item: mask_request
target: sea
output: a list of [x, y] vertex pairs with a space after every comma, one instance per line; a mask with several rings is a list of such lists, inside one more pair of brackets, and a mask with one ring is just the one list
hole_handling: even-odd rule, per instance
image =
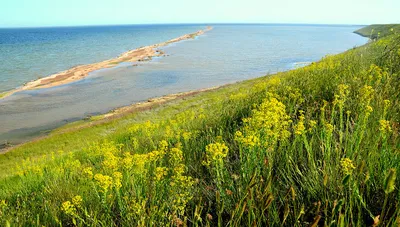
[[112, 68], [95, 71], [82, 80], [50, 88], [22, 91], [0, 100], [0, 144], [5, 143], [17, 144], [47, 133], [51, 130], [67, 123], [83, 119], [89, 116], [105, 113], [113, 109], [168, 94], [212, 87], [258, 77], [303, 66], [329, 55], [336, 54], [367, 43], [367, 39], [352, 32], [363, 26], [337, 25], [264, 24], [175, 24], [171, 25], [140, 25], [104, 26], [0, 29], [0, 93], [19, 87], [26, 83], [79, 65], [93, 63], [116, 57], [124, 52], [144, 46], [159, 43], [212, 26], [212, 30], [194, 39], [181, 41], [162, 48], [167, 56], [154, 58], [149, 62], [121, 63]]

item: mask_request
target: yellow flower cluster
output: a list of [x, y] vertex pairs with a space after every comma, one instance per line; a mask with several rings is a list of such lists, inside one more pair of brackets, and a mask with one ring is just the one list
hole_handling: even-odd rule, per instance
[[83, 200], [81, 196], [78, 195], [72, 198], [72, 204], [77, 207], [80, 208]]
[[183, 159], [183, 153], [181, 149], [174, 147], [175, 148], [171, 148], [169, 153], [170, 159], [172, 163], [172, 164], [181, 163]]
[[380, 120], [379, 123], [380, 123], [380, 127], [379, 130], [383, 133], [388, 133], [392, 131], [390, 124], [391, 123], [387, 120]]
[[161, 180], [166, 176], [168, 172], [168, 168], [164, 167], [156, 167], [155, 172], [155, 181], [159, 181]]
[[[168, 151], [169, 157], [169, 162], [171, 166], [172, 172], [169, 194], [171, 201], [170, 207], [172, 208], [172, 214], [174, 215], [176, 214], [183, 215], [185, 208], [187, 204], [192, 198], [191, 189], [195, 182], [190, 176], [184, 176], [186, 167], [183, 163], [183, 153], [178, 144], [178, 147], [171, 148], [169, 152]], [[168, 169], [163, 167], [157, 167], [155, 173], [157, 178], [161, 179], [163, 177], [167, 174]]]
[[229, 148], [223, 143], [215, 142], [217, 143], [212, 143], [207, 145], [206, 148], [206, 161], [202, 163], [205, 165], [208, 166], [212, 163], [210, 162], [222, 162], [224, 158], [226, 158], [228, 154]]
[[93, 174], [92, 167], [87, 167], [83, 169], [83, 172], [88, 178], [92, 178], [93, 176]]
[[304, 102], [304, 99], [300, 90], [300, 89], [287, 86], [285, 90], [288, 94], [289, 99], [296, 103], [296, 104], [300, 104]]
[[120, 159], [119, 157], [115, 155], [118, 151], [115, 146], [108, 146], [104, 148], [104, 157], [103, 164], [104, 168], [108, 169], [113, 170], [117, 169], [119, 165]]
[[133, 166], [133, 157], [130, 152], [126, 152], [125, 151], [124, 156], [122, 160], [123, 167], [128, 170], [132, 168]]
[[299, 120], [296, 126], [295, 127], [295, 133], [296, 135], [300, 135], [304, 134], [306, 128], [305, 127], [304, 122], [304, 118], [305, 118], [303, 113], [301, 113], [300, 117], [299, 115]]
[[76, 214], [76, 208], [73, 203], [69, 202], [71, 201], [67, 201], [62, 203], [61, 209], [64, 213], [68, 215], [75, 216]]
[[163, 140], [159, 142], [158, 149], [161, 151], [166, 152], [168, 150], [168, 146], [169, 146], [167, 141], [165, 140]]
[[314, 129], [315, 127], [316, 129], [317, 122], [314, 120], [310, 120], [309, 123], [309, 129], [310, 131]]
[[357, 167], [355, 167], [352, 160], [348, 158], [342, 158], [340, 162], [340, 165], [345, 175], [349, 175], [352, 174], [353, 170]]
[[360, 89], [360, 100], [362, 105], [367, 106], [368, 106], [372, 98], [374, 93], [374, 88], [373, 90], [372, 86], [366, 85]]
[[257, 136], [253, 135], [247, 135], [245, 138], [242, 133], [243, 132], [237, 131], [235, 134], [235, 140], [246, 146], [252, 148], [250, 147], [259, 146], [260, 144], [260, 140]]
[[66, 214], [72, 216], [76, 216], [78, 215], [77, 210], [78, 212], [78, 209], [82, 208], [82, 204], [83, 200], [81, 196], [77, 195], [78, 196], [74, 196], [71, 201], [67, 201], [63, 202], [61, 206], [61, 210]]
[[243, 120], [245, 125], [244, 130], [244, 135], [252, 135], [256, 136], [262, 140], [262, 146], [266, 147], [270, 147], [275, 145], [278, 140], [282, 140], [286, 139], [290, 136], [290, 132], [288, 130], [289, 125], [291, 122], [290, 117], [285, 113], [286, 106], [275, 98], [273, 94], [269, 93], [266, 95], [268, 96], [253, 112], [252, 116]]
[[324, 126], [325, 129], [328, 134], [331, 134], [333, 132], [334, 128], [334, 126], [333, 125], [329, 123], [325, 123]]
[[122, 180], [123, 176], [121, 172], [119, 172], [117, 171], [113, 173], [113, 184], [114, 186], [117, 190], [121, 188], [122, 186]]
[[191, 139], [192, 133], [190, 132], [184, 132], [183, 131], [182, 136], [185, 142], [186, 140], [186, 142], [189, 141], [190, 137]]
[[346, 101], [347, 97], [349, 94], [349, 86], [345, 84], [340, 84], [338, 87], [338, 94], [335, 95], [334, 105], [335, 104], [337, 104], [341, 109], [343, 108]]
[[373, 63], [370, 67], [370, 68], [367, 73], [369, 82], [372, 83], [376, 84], [374, 85], [378, 85], [384, 80], [382, 79], [386, 79], [389, 77], [389, 73], [385, 70], [374, 64]]
[[384, 107], [383, 116], [381, 117], [385, 118], [387, 113], [388, 108], [392, 105], [391, 104], [390, 100], [384, 100]]
[[366, 107], [366, 113], [369, 114], [373, 112], [373, 108], [369, 105], [367, 106]]
[[113, 183], [112, 177], [105, 175], [100, 174], [96, 174], [94, 177], [94, 178], [97, 182], [101, 189], [105, 192], [107, 192], [109, 188], [110, 188]]

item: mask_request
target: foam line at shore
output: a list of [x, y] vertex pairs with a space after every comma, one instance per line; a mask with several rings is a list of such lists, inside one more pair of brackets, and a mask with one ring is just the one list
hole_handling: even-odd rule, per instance
[[90, 64], [76, 66], [67, 70], [36, 80], [27, 83], [21, 87], [0, 94], [0, 99], [7, 97], [19, 91], [46, 88], [57, 86], [69, 83], [80, 80], [88, 76], [89, 73], [100, 69], [108, 68], [113, 67], [118, 64], [124, 62], [132, 62], [149, 60], [153, 57], [162, 56], [165, 54], [160, 50], [158, 48], [166, 46], [170, 44], [185, 40], [192, 39], [203, 34], [208, 31], [212, 29], [212, 27], [206, 27], [208, 28], [199, 31], [181, 36], [162, 43], [152, 45], [138, 48], [133, 50], [128, 51], [115, 58], [114, 58], [99, 62]]

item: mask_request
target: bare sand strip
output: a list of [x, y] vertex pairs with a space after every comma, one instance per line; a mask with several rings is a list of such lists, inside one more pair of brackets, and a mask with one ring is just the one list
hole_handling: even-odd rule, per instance
[[47, 88], [61, 85], [80, 80], [86, 77], [89, 73], [100, 69], [113, 67], [117, 64], [124, 62], [132, 62], [149, 60], [153, 57], [159, 56], [163, 56], [164, 54], [162, 51], [157, 49], [158, 48], [166, 46], [172, 43], [195, 38], [197, 36], [199, 36], [212, 29], [212, 27], [207, 27], [206, 29], [197, 31], [197, 32], [181, 36], [162, 43], [152, 45], [138, 48], [133, 50], [128, 51], [115, 58], [95, 63], [84, 65], [80, 65], [72, 68], [68, 70], [64, 71], [36, 80], [29, 82], [21, 87], [1, 94], [0, 99], [4, 98], [13, 94], [20, 91]]

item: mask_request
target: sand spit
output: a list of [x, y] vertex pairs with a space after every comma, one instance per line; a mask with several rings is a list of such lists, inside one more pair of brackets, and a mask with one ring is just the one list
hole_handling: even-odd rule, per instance
[[212, 29], [212, 27], [207, 27], [206, 29], [197, 31], [197, 32], [181, 36], [162, 43], [152, 45], [138, 48], [133, 50], [128, 51], [115, 58], [95, 63], [84, 65], [80, 65], [64, 71], [36, 80], [27, 83], [23, 86], [19, 88], [9, 91], [0, 95], [0, 99], [4, 98], [13, 94], [20, 91], [27, 90], [46, 88], [57, 86], [80, 80], [86, 77], [89, 73], [100, 69], [113, 67], [118, 64], [124, 62], [129, 62], [144, 61], [149, 60], [153, 57], [162, 56], [165, 54], [160, 50], [156, 48], [158, 48], [166, 46], [170, 44], [185, 40], [192, 39], [203, 34], [208, 31]]

